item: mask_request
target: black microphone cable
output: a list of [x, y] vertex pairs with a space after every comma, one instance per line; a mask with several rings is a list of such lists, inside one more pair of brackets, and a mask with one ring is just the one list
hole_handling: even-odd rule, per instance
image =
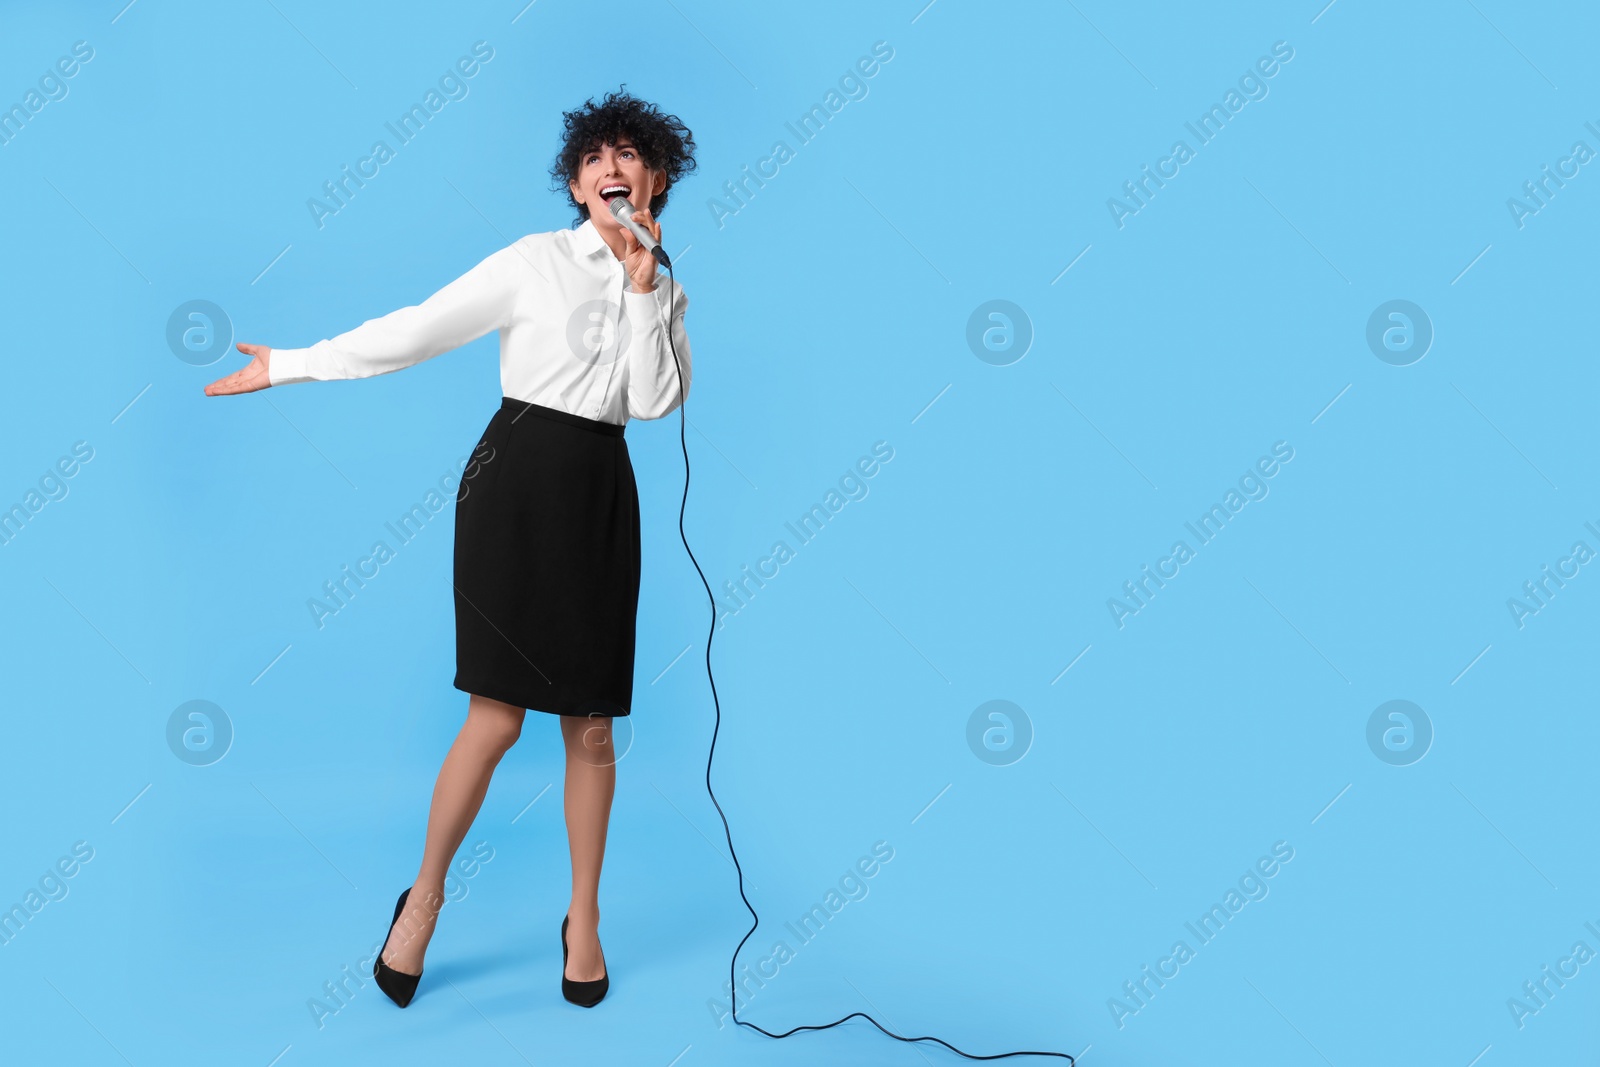
[[730, 990], [733, 1019], [737, 1025], [751, 1029], [771, 1038], [784, 1038], [801, 1031], [821, 1030], [837, 1026], [854, 1017], [863, 1018], [889, 1037], [908, 1043], [931, 1041], [941, 1045], [963, 1057], [974, 1060], [994, 1060], [1019, 1056], [1043, 1056], [1063, 1058], [1075, 1066], [1075, 1057], [1066, 1053], [1042, 1051], [1018, 1051], [987, 1055], [979, 1055], [965, 1052], [939, 1038], [931, 1036], [906, 1037], [892, 1032], [866, 1013], [857, 1011], [825, 1024], [797, 1026], [782, 1033], [774, 1033], [738, 1017], [737, 1002], [736, 962], [740, 951], [759, 926], [759, 917], [745, 893], [742, 868], [739, 864], [732, 840], [727, 818], [715, 796], [711, 783], [711, 772], [721, 716], [711, 665], [711, 641], [716, 628], [716, 606], [715, 597], [686, 537], [683, 526], [689, 482], [689, 460], [686, 441], [686, 409], [681, 360], [676, 352], [672, 326], [676, 284], [670, 259], [658, 246], [660, 260], [666, 265], [669, 272], [669, 302], [666, 332], [677, 370], [680, 402], [680, 442], [683, 452], [685, 471], [684, 493], [680, 505], [679, 526], [680, 538], [705, 587], [712, 610], [711, 628], [707, 636], [706, 669], [714, 701], [715, 720], [706, 771], [706, 789], [722, 822], [729, 850], [737, 872], [739, 894], [752, 919], [752, 926], [735, 948], [730, 963]]

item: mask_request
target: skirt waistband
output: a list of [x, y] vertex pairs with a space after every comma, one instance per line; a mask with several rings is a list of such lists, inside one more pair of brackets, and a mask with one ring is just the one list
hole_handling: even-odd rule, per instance
[[552, 421], [606, 435], [620, 437], [624, 435], [625, 425], [597, 420], [566, 411], [525, 401], [508, 396], [503, 396], [502, 410], [513, 415], [513, 421], [526, 415], [534, 415]]

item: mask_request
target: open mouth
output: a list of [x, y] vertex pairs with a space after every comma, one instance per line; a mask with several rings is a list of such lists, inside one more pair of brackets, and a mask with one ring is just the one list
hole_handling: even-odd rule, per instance
[[626, 197], [631, 193], [631, 189], [627, 186], [619, 183], [614, 183], [603, 187], [599, 192], [604, 202], [608, 204], [613, 200], [619, 197]]

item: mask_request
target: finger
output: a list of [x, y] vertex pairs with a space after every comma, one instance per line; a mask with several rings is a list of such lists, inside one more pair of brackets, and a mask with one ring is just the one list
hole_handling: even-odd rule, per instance
[[253, 390], [248, 380], [241, 374], [236, 374], [215, 383], [216, 392], [211, 395], [232, 395]]
[[224, 392], [239, 392], [252, 375], [247, 367], [226, 376], [214, 383]]

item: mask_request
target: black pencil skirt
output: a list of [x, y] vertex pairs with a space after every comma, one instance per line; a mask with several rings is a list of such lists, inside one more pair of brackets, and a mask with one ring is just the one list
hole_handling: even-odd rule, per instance
[[456, 688], [519, 707], [563, 715], [627, 716], [631, 710], [641, 558], [639, 502], [623, 426], [506, 397], [488, 424], [458, 489], [453, 563], [457, 657]]

